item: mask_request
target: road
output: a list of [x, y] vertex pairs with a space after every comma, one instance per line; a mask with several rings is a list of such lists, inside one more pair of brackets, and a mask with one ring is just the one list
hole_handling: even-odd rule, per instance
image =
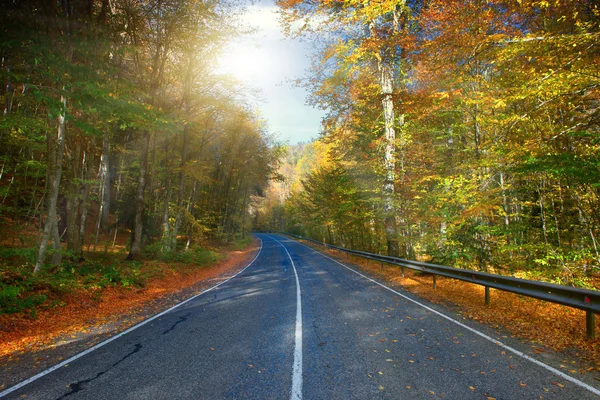
[[256, 259], [237, 276], [136, 328], [9, 393], [4, 392], [5, 398], [50, 399], [413, 399], [598, 399], [600, 391], [581, 382], [567, 380], [539, 362], [533, 362], [483, 336], [477, 331], [440, 314], [433, 308], [403, 293], [396, 292], [299, 243], [278, 235], [258, 234], [263, 246]]

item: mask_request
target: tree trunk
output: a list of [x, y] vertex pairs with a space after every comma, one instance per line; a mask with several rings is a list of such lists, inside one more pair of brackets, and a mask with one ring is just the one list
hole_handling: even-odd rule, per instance
[[71, 253], [76, 254], [78, 253], [79, 235], [79, 215], [81, 198], [80, 197], [80, 192], [81, 186], [79, 169], [82, 155], [82, 149], [81, 138], [77, 137], [73, 137], [75, 142], [73, 147], [72, 152], [67, 151], [67, 155], [71, 154], [69, 161], [72, 166], [72, 175], [67, 184], [68, 189], [67, 200], [67, 248]]
[[546, 255], [548, 255], [549, 250], [549, 246], [546, 220], [544, 204], [545, 198], [544, 199], [545, 189], [545, 178], [541, 178], [541, 183], [538, 183], [537, 192], [538, 190], [538, 202], [540, 213], [540, 217], [541, 225], [543, 233], [545, 248]]
[[171, 250], [171, 240], [169, 218], [169, 212], [170, 190], [170, 182], [171, 180], [169, 176], [169, 171], [167, 174], [165, 185], [165, 192], [163, 208], [163, 246], [164, 250], [169, 251]]
[[396, 162], [395, 155], [396, 150], [395, 146], [394, 105], [392, 96], [393, 90], [393, 73], [392, 66], [387, 62], [378, 58], [378, 67], [380, 75], [380, 85], [382, 96], [382, 102], [384, 118], [385, 149], [384, 158], [385, 177], [383, 186], [384, 206], [384, 222], [387, 244], [387, 251], [389, 256], [398, 256], [399, 250], [397, 235], [397, 228], [394, 202], [395, 166]]
[[162, 235], [163, 245], [163, 249], [167, 251], [171, 251], [171, 230], [169, 220], [169, 207], [171, 191], [171, 174], [169, 156], [169, 142], [168, 137], [165, 140], [165, 155], [166, 157], [164, 163], [166, 172], [165, 181], [163, 185], [164, 192], [163, 215], [163, 231]]
[[[194, 183], [192, 189], [192, 193], [189, 200], [187, 207], [187, 211], [190, 215], [192, 213], [195, 206], [196, 200], [197, 185], [197, 181], [194, 181]], [[187, 232], [187, 239], [185, 249], [185, 251], [188, 251], [191, 243], [191, 240], [193, 232], [193, 225], [191, 224], [190, 223]]]
[[47, 249], [47, 242], [52, 238], [55, 253], [53, 257], [53, 263], [58, 266], [61, 257], [60, 238], [58, 233], [57, 206], [62, 170], [62, 164], [64, 144], [66, 133], [66, 128], [65, 117], [67, 105], [67, 98], [62, 94], [61, 101], [63, 108], [57, 118], [57, 134], [55, 139], [50, 134], [48, 137], [48, 166], [47, 177], [49, 197], [48, 198], [48, 217], [44, 229], [38, 252], [38, 256], [34, 270], [35, 274], [39, 273], [44, 263]]
[[110, 162], [110, 136], [108, 130], [106, 130], [103, 136], [103, 145], [98, 176], [100, 183], [101, 200], [100, 209], [100, 228], [105, 231], [109, 228], [110, 204]]
[[78, 249], [78, 255], [82, 256], [85, 234], [87, 218], [88, 209], [89, 186], [86, 182], [87, 174], [87, 156], [85, 151], [83, 152], [82, 163], [81, 179], [82, 181], [81, 193], [80, 212], [80, 222], [77, 247]]
[[[122, 151], [121, 156], [118, 165], [119, 170], [117, 178], [115, 194], [115, 202], [118, 203], [119, 199], [120, 191], [122, 180], [123, 170], [124, 158], [124, 154]], [[118, 234], [118, 222], [114, 224], [114, 231], [112, 247], [113, 251], [115, 249], [117, 236]]]
[[136, 209], [134, 219], [134, 225], [132, 235], [131, 245], [129, 254], [127, 258], [129, 260], [133, 260], [138, 257], [141, 250], [143, 227], [143, 215], [145, 206], [144, 201], [144, 196], [148, 163], [148, 155], [150, 136], [149, 132], [145, 131], [142, 136], [142, 147], [140, 155], [140, 171], [138, 179], [138, 184], [136, 194]]
[[181, 225], [183, 202], [184, 193], [185, 185], [185, 176], [184, 169], [186, 161], [187, 142], [188, 126], [187, 124], [184, 126], [182, 140], [181, 159], [179, 173], [178, 193], [177, 202], [177, 211], [172, 234], [172, 248], [176, 250], [177, 248], [177, 238], [179, 230]]

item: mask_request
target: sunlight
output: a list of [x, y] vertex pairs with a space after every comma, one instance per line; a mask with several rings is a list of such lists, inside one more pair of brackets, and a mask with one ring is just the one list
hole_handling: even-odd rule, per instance
[[241, 18], [242, 23], [255, 30], [252, 34], [229, 43], [218, 58], [217, 73], [231, 75], [244, 83], [251, 83], [257, 80], [271, 81], [280, 61], [277, 54], [273, 52], [273, 46], [269, 46], [272, 40], [284, 39], [280, 32], [275, 7], [251, 6]]
[[261, 80], [274, 72], [273, 58], [265, 48], [249, 43], [231, 43], [218, 59], [218, 64], [216, 70], [217, 73], [231, 75], [243, 82], [250, 83], [257, 80]]

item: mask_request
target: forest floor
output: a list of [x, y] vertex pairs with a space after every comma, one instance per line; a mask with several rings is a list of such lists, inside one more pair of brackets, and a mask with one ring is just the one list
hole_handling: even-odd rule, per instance
[[[559, 367], [566, 373], [573, 375], [597, 374], [600, 369], [600, 339], [590, 340], [586, 339], [585, 313], [584, 311], [515, 294], [491, 289], [491, 304], [487, 306], [484, 300], [484, 290], [482, 286], [449, 278], [437, 276], [437, 289], [433, 289], [433, 277], [406, 268], [403, 278], [400, 268], [389, 265], [382, 267], [381, 263], [326, 248], [306, 241], [305, 244], [329, 255], [343, 263], [351, 263], [359, 267], [362, 272], [395, 288], [401, 288], [417, 295], [433, 303], [444, 305], [456, 311], [465, 319], [474, 320], [505, 332], [513, 338], [524, 339], [531, 345], [534, 352], [539, 355], [551, 351], [559, 352], [566, 355]], [[596, 332], [600, 332], [600, 319], [596, 318]]]
[[[110, 256], [86, 253], [86, 257], [93, 265], [109, 262], [109, 269], [95, 268], [91, 274], [71, 274], [68, 281], [63, 275], [72, 271], [57, 273], [58, 278], [49, 284], [47, 276], [25, 287], [31, 297], [42, 296], [45, 300], [34, 306], [10, 313], [0, 309], [0, 317], [0, 391], [81, 351], [221, 282], [245, 267], [255, 256], [259, 248], [259, 242], [256, 238], [237, 245], [198, 251], [195, 258], [180, 260], [175, 257], [165, 259], [148, 257], [132, 264], [123, 261], [124, 255], [119, 250]], [[12, 255], [23, 245], [3, 236], [4, 241], [0, 241], [0, 297], [15, 280], [15, 286], [23, 285], [23, 275], [15, 271], [13, 255], [6, 257], [8, 249]], [[106, 281], [106, 273], [116, 275], [118, 279]], [[64, 291], [56, 290], [62, 284], [69, 286]], [[3, 303], [8, 304], [5, 295]], [[193, 263], [199, 258], [201, 263]]]

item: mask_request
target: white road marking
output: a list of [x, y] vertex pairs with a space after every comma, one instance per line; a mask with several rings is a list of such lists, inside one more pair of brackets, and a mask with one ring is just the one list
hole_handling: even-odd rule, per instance
[[302, 400], [302, 386], [303, 382], [302, 371], [302, 317], [301, 294], [300, 284], [296, 268], [292, 258], [286, 247], [279, 241], [271, 237], [273, 240], [281, 245], [287, 254], [291, 262], [294, 271], [296, 282], [297, 307], [296, 312], [295, 340], [294, 357], [292, 382], [291, 393], [291, 400]]
[[253, 264], [261, 253], [263, 246], [263, 241], [259, 238], [261, 244], [258, 253], [248, 265], [238, 272], [225, 280], [214, 286], [186, 300], [181, 302], [170, 308], [161, 312], [118, 334], [109, 338], [104, 341], [53, 366], [1, 392], [0, 393], [0, 398], [1, 398], [21, 388], [58, 369], [94, 351], [140, 327], [166, 314], [171, 311], [220, 286], [237, 276]]
[[403, 294], [357, 271], [334, 259], [300, 242], [295, 242], [336, 263], [351, 271], [372, 282], [411, 302], [416, 304], [437, 315], [464, 328], [473, 333], [533, 363], [566, 380], [599, 396], [600, 396], [600, 390], [562, 372], [526, 354], [503, 343], [444, 314]]

